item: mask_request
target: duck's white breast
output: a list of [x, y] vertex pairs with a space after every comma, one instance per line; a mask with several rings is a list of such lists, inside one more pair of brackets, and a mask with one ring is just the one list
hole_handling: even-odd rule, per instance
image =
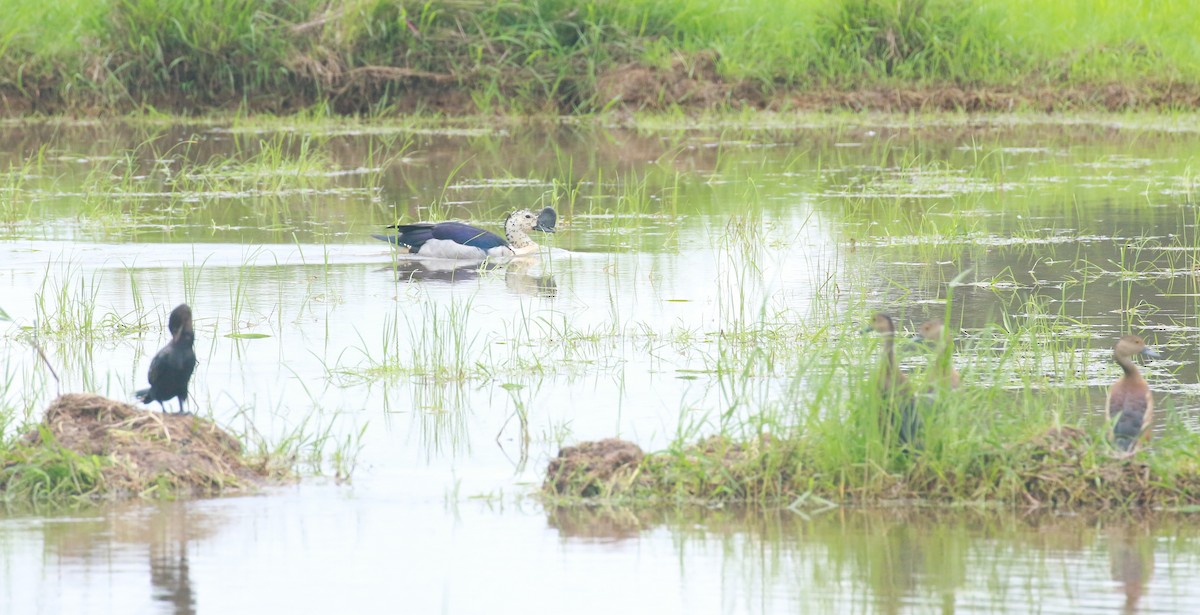
[[508, 255], [512, 253], [506, 247], [498, 247], [486, 252], [478, 247], [463, 245], [450, 240], [438, 239], [430, 239], [423, 244], [418, 253], [422, 257], [464, 260], [474, 259], [479, 260], [492, 255], [493, 251], [504, 249]]
[[539, 250], [538, 244], [531, 242], [520, 248], [514, 248], [510, 250], [509, 254], [520, 256], [537, 253]]

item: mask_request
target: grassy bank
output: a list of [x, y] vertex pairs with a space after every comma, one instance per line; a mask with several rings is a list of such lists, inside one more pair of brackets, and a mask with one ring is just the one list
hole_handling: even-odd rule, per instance
[[550, 463], [543, 491], [549, 502], [606, 501], [626, 504], [692, 502], [819, 508], [835, 504], [880, 504], [899, 501], [934, 504], [1007, 506], [1075, 510], [1154, 508], [1188, 509], [1200, 505], [1200, 436], [1191, 431], [1161, 397], [1157, 433], [1152, 445], [1131, 456], [1118, 455], [1105, 437], [1111, 428], [1102, 414], [1103, 403], [1082, 384], [1089, 365], [1074, 362], [1077, 341], [1036, 328], [999, 325], [971, 335], [965, 342], [972, 347], [963, 388], [949, 391], [926, 368], [934, 361], [923, 348], [902, 349], [913, 390], [933, 392], [918, 398], [923, 427], [916, 450], [901, 444], [888, 421], [881, 420], [890, 410], [876, 388], [878, 353], [849, 337], [824, 342], [816, 337], [798, 340], [807, 353], [794, 366], [795, 380], [787, 397], [747, 415], [722, 416], [718, 435], [702, 437], [682, 426], [675, 442], [665, 450], [646, 454], [632, 443], [612, 439], [567, 447]]
[[219, 109], [284, 112], [309, 108], [336, 113], [384, 113], [419, 110], [453, 113], [584, 113], [610, 109], [745, 107], [808, 108], [1122, 109], [1188, 107], [1200, 99], [1200, 50], [1192, 42], [1200, 20], [1189, 3], [1002, 0], [863, 0], [726, 3], [718, 0], [627, 1], [539, 0], [528, 2], [345, 0], [339, 2], [219, 0], [212, 2], [123, 0], [9, 1], [0, 28], [0, 108], [5, 114], [155, 110], [196, 113]]

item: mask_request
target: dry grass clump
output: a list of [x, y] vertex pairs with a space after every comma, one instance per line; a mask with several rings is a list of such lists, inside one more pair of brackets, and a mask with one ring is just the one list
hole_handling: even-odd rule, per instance
[[1018, 443], [1011, 447], [1011, 457], [1015, 462], [1012, 471], [1022, 479], [1024, 496], [1031, 505], [1058, 508], [1091, 508], [1174, 507], [1200, 504], [1200, 467], [1193, 458], [1175, 455], [1171, 449], [1150, 451], [1131, 457], [1120, 455], [1094, 436], [1078, 428], [1063, 427], [1050, 430], [1026, 442]]
[[642, 450], [635, 444], [614, 438], [597, 441], [585, 442], [578, 445], [561, 449], [559, 455], [550, 462], [543, 487], [545, 491], [561, 495], [575, 495], [581, 497], [608, 495], [625, 490], [636, 477], [638, 468], [644, 456]]
[[93, 394], [66, 394], [56, 399], [48, 409], [42, 423], [0, 456], [0, 488], [9, 499], [21, 496], [37, 499], [62, 497], [187, 496], [209, 496], [256, 488], [268, 477], [266, 467], [250, 465], [242, 455], [241, 443], [209, 420], [191, 415], [176, 415], [144, 410]]

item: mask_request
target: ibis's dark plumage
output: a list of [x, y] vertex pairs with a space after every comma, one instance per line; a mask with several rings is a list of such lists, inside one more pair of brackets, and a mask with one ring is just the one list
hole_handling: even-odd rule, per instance
[[505, 236], [501, 237], [495, 233], [459, 222], [401, 224], [388, 226], [397, 230], [397, 235], [372, 235], [377, 239], [408, 248], [410, 253], [432, 258], [469, 259], [501, 258], [529, 254], [537, 251], [538, 246], [528, 235], [533, 231], [552, 233], [556, 231], [557, 214], [552, 207], [547, 207], [536, 214], [528, 210], [520, 210], [509, 214], [504, 223]]
[[1130, 334], [1119, 339], [1114, 348], [1114, 359], [1123, 370], [1123, 374], [1110, 388], [1106, 401], [1106, 415], [1113, 424], [1113, 443], [1119, 450], [1132, 453], [1136, 448], [1140, 440], [1149, 436], [1153, 415], [1153, 398], [1148, 385], [1130, 358], [1134, 355], [1140, 354], [1152, 358], [1158, 358], [1160, 354], [1147, 346], [1142, 338]]
[[179, 400], [180, 412], [183, 412], [188, 395], [188, 386], [197, 362], [193, 347], [194, 339], [192, 313], [188, 304], [180, 304], [169, 313], [168, 328], [172, 338], [152, 359], [148, 373], [150, 387], [136, 392], [136, 397], [141, 401], [148, 404], [157, 401], [165, 412], [164, 402], [175, 398]]

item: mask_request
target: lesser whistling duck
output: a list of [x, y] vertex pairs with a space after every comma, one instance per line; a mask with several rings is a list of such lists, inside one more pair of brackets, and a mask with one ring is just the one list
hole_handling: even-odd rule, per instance
[[870, 328], [883, 336], [883, 348], [878, 378], [878, 385], [888, 411], [881, 418], [881, 429], [886, 433], [895, 433], [899, 443], [904, 446], [914, 443], [920, 429], [920, 418], [916, 411], [912, 389], [907, 377], [900, 371], [894, 349], [895, 326], [891, 317], [883, 313], [878, 313], [873, 316]]
[[953, 365], [953, 341], [952, 336], [944, 326], [940, 319], [933, 319], [923, 322], [918, 328], [918, 332], [913, 339], [934, 344], [934, 358], [929, 370], [931, 388], [942, 388], [957, 389], [960, 385], [960, 377]]
[[492, 232], [459, 222], [400, 224], [388, 226], [398, 231], [397, 235], [372, 235], [377, 239], [408, 248], [409, 252], [423, 257], [465, 260], [482, 260], [486, 258], [504, 258], [535, 253], [539, 247], [530, 237], [531, 230], [554, 234], [557, 215], [553, 207], [546, 207], [536, 214], [528, 210], [518, 210], [508, 215], [504, 224], [504, 239]]
[[1120, 338], [1114, 347], [1113, 358], [1123, 370], [1123, 374], [1110, 388], [1106, 401], [1105, 413], [1110, 422], [1115, 421], [1113, 427], [1113, 442], [1120, 451], [1131, 452], [1135, 450], [1140, 439], [1149, 437], [1153, 414], [1153, 398], [1148, 385], [1131, 359], [1131, 356], [1140, 354], [1151, 358], [1159, 358], [1160, 354], [1147, 346], [1143, 339], [1137, 336], [1127, 335]]
[[192, 313], [188, 304], [180, 304], [171, 311], [168, 322], [168, 329], [173, 337], [152, 359], [148, 373], [149, 388], [136, 391], [135, 396], [142, 402], [147, 404], [157, 401], [165, 413], [163, 402], [176, 398], [179, 400], [180, 413], [184, 413], [184, 408], [188, 395], [188, 385], [197, 362], [193, 347], [194, 339]]

